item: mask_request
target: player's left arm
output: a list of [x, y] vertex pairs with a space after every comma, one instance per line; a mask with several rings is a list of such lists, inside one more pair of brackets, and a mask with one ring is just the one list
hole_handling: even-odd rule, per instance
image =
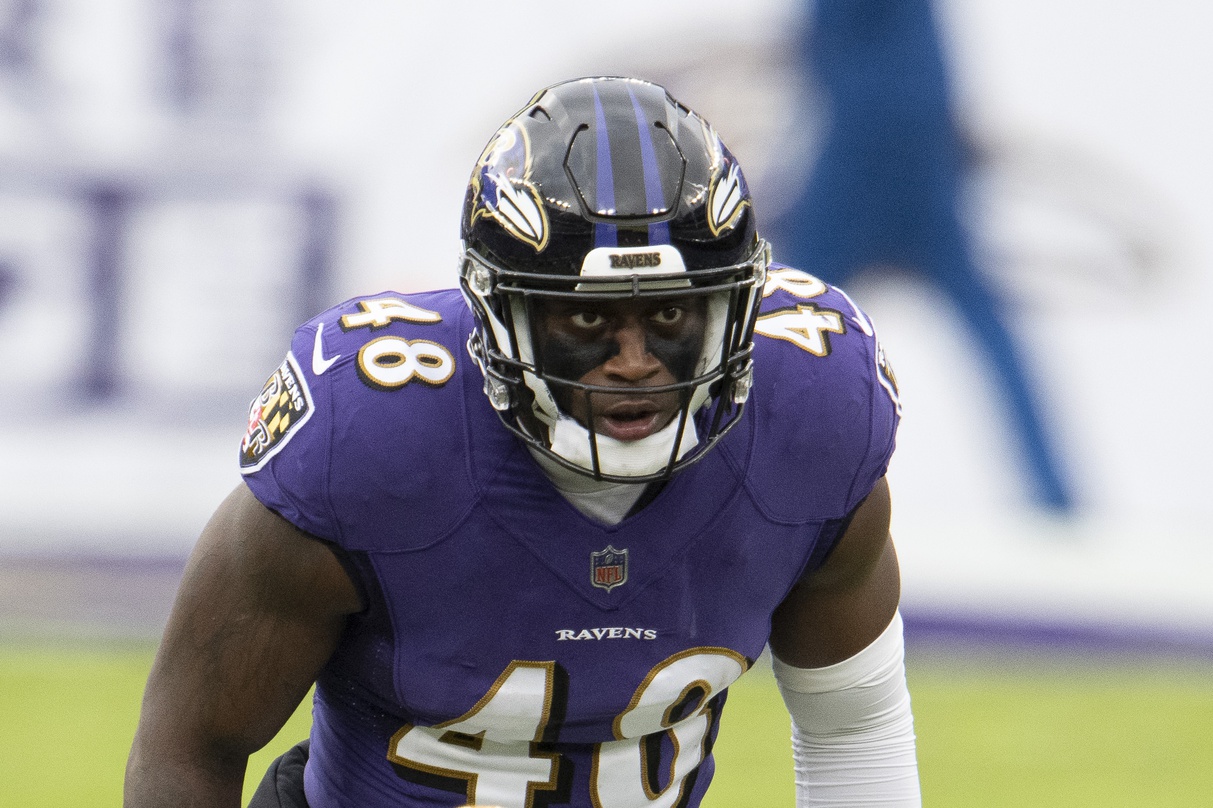
[[855, 510], [845, 532], [822, 567], [807, 573], [773, 614], [770, 642], [778, 684], [792, 718], [798, 806], [853, 804], [892, 806], [921, 805], [912, 715], [904, 668], [904, 646], [899, 612], [900, 576], [896, 553], [889, 533], [890, 501], [888, 483], [882, 478]]

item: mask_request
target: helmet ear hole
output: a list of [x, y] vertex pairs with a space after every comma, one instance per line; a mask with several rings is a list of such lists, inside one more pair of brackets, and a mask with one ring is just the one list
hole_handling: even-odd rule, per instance
[[[595, 478], [630, 481], [664, 478], [698, 459], [735, 424], [741, 413], [738, 391], [747, 384], [753, 322], [768, 259], [764, 243], [757, 236], [749, 191], [739, 167], [710, 124], [655, 84], [629, 78], [603, 77], [568, 81], [545, 89], [495, 133], [478, 160], [469, 183], [461, 227], [464, 249], [461, 284], [475, 316], [479, 341], [468, 346], [486, 376], [486, 391], [506, 426], [542, 454]], [[536, 335], [537, 300], [644, 301], [675, 295], [705, 296], [708, 303], [702, 340], [670, 369], [678, 382], [660, 387], [663, 394], [675, 393], [681, 408], [666, 428], [638, 440], [615, 441], [570, 417], [570, 401], [579, 395], [618, 395], [616, 388], [594, 390], [569, 376], [568, 363], [546, 355]]]

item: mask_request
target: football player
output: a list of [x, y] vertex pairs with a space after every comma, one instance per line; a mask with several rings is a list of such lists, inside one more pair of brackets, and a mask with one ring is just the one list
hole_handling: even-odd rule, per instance
[[801, 271], [771, 263], [741, 168], [710, 125], [654, 84], [628, 78], [588, 78], [547, 87], [495, 133], [474, 167], [463, 210], [459, 289], [404, 295], [391, 292], [350, 300], [305, 323], [252, 406], [239, 457], [244, 479], [207, 524], [187, 569], [148, 683], [127, 773], [126, 806], [238, 806], [248, 755], [270, 740], [315, 683], [312, 735], [271, 767], [252, 801], [255, 806], [571, 806], [589, 808], [698, 805], [713, 778], [712, 748], [728, 689], [770, 645], [776, 677], [793, 720], [798, 804], [918, 805], [919, 791], [885, 475], [899, 417], [896, 387], [869, 320], [844, 293]]

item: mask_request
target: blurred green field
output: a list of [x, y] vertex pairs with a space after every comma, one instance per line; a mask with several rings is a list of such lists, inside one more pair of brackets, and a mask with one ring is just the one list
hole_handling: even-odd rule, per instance
[[[1213, 666], [1143, 661], [1068, 660], [1039, 656], [950, 659], [939, 653], [909, 663], [925, 805], [935, 808], [1067, 806], [1213, 806]], [[120, 805], [123, 766], [135, 726], [140, 695], [154, 649], [148, 644], [51, 644], [11, 641], [0, 645], [0, 802], [4, 808], [64, 808]], [[734, 685], [717, 747], [718, 775], [705, 807], [792, 806], [788, 721], [769, 675], [759, 668]], [[307, 732], [308, 715], [302, 709], [278, 738], [251, 761], [246, 796], [273, 757]]]

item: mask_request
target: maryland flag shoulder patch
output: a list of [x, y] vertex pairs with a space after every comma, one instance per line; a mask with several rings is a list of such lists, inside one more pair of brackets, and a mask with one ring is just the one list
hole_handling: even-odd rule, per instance
[[281, 365], [271, 374], [260, 393], [250, 404], [248, 426], [240, 447], [240, 467], [243, 474], [251, 473], [262, 467], [312, 415], [314, 407], [306, 382], [293, 355], [288, 353]]

